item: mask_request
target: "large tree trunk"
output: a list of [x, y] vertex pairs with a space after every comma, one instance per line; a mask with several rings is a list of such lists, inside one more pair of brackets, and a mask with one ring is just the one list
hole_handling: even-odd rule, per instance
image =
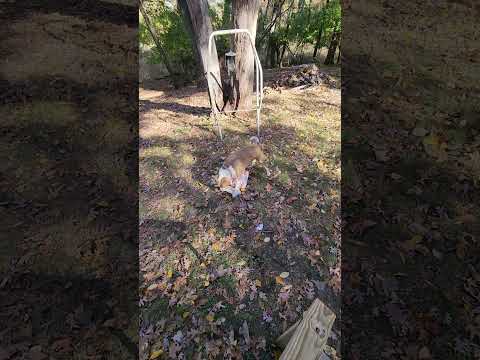
[[193, 48], [197, 65], [195, 73], [197, 77], [201, 77], [203, 81], [200, 83], [205, 84], [206, 80], [202, 75], [202, 70], [203, 68], [200, 54], [198, 48], [195, 43], [196, 39], [195, 38], [195, 34], [187, 5], [186, 0], [177, 0], [177, 5], [180, 10], [182, 14], [185, 26], [192, 40], [193, 44]]
[[328, 51], [324, 64], [327, 65], [333, 65], [334, 63], [334, 58], [336, 51], [338, 43], [338, 39], [339, 31], [335, 29], [333, 33]]
[[[254, 80], [255, 75], [254, 68], [254, 55], [248, 37], [244, 34], [235, 35], [234, 47], [236, 54], [236, 77], [234, 86], [235, 88], [235, 109], [247, 109], [252, 107], [252, 100]], [[255, 43], [258, 13], [260, 6], [260, 0], [233, 0], [232, 8], [234, 27], [238, 29], [249, 29]]]
[[210, 99], [211, 103], [219, 110], [222, 110], [224, 106], [223, 101], [223, 94], [221, 85], [220, 68], [215, 44], [213, 44], [211, 57], [208, 51], [208, 45], [209, 37], [212, 32], [212, 25], [209, 17], [207, 0], [185, 0], [189, 11], [191, 23], [195, 35], [194, 42], [196, 44], [201, 61], [205, 76], [207, 75], [207, 70], [209, 76], [207, 77], [215, 93], [215, 99]]
[[169, 59], [167, 52], [162, 45], [156, 32], [150, 21], [150, 19], [141, 1], [139, 8], [142, 16], [144, 20], [146, 26], [155, 44], [157, 50], [161, 56], [161, 60], [170, 75], [170, 77], [175, 88], [178, 88], [180, 84], [179, 74], [175, 70]]

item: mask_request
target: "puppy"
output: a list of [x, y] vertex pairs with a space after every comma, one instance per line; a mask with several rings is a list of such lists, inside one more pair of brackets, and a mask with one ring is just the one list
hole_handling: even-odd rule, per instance
[[218, 185], [221, 191], [223, 191], [231, 193], [233, 197], [237, 197], [245, 188], [247, 184], [249, 172], [246, 170], [256, 161], [262, 163], [266, 158], [260, 146], [259, 139], [254, 136], [250, 138], [252, 144], [245, 147], [229, 155], [225, 160], [222, 166], [219, 170], [218, 179]]

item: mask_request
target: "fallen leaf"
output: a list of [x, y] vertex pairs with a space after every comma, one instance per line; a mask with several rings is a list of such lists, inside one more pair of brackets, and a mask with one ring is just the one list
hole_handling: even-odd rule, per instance
[[412, 133], [414, 136], [421, 137], [425, 136], [428, 132], [427, 130], [421, 127], [415, 127]]
[[181, 344], [183, 340], [184, 336], [182, 332], [183, 331], [178, 331], [173, 337], [173, 341], [178, 344]]
[[210, 322], [213, 322], [214, 320], [214, 316], [213, 314], [209, 314], [206, 316], [206, 320]]
[[144, 275], [144, 279], [147, 281], [150, 281], [156, 278], [157, 277], [157, 273], [153, 272], [149, 272]]
[[284, 279], [279, 276], [278, 275], [275, 279], [276, 283], [280, 285], [284, 285], [285, 284]]
[[173, 274], [173, 270], [171, 269], [169, 269], [166, 274], [166, 276], [168, 279], [172, 278]]
[[423, 238], [421, 235], [414, 235], [412, 238], [401, 244], [402, 248], [407, 251], [412, 251], [416, 249]]
[[217, 252], [221, 251], [221, 246], [220, 242], [216, 242], [212, 244], [212, 250], [216, 251]]
[[270, 193], [272, 190], [272, 185], [269, 183], [267, 183], [265, 187], [265, 191], [268, 193]]
[[265, 237], [264, 240], [265, 244], [266, 243], [270, 242], [270, 237]]
[[29, 351], [29, 358], [32, 360], [42, 360], [47, 358], [48, 356], [42, 352], [42, 347], [39, 345], [35, 346], [33, 346]]
[[261, 281], [257, 279], [256, 281], [255, 279], [255, 285], [260, 288], [262, 285]]
[[250, 341], [249, 330], [248, 325], [246, 321], [244, 321], [241, 328], [240, 328], [239, 332], [244, 338], [246, 345], [249, 345], [251, 340]]
[[376, 149], [375, 152], [376, 160], [379, 161], [384, 162], [388, 160], [389, 158], [387, 154], [388, 153], [387, 150], [380, 150]]
[[59, 353], [68, 352], [73, 350], [71, 340], [70, 338], [63, 338], [65, 339], [60, 339], [55, 341], [52, 345], [53, 350]]
[[310, 236], [308, 234], [302, 233], [302, 236], [301, 234], [304, 244], [307, 246], [314, 246], [316, 243], [316, 241]]
[[230, 229], [232, 227], [231, 222], [231, 218], [229, 214], [227, 213], [226, 212], [223, 225], [224, 229]]
[[116, 325], [116, 319], [113, 318], [111, 319], [106, 320], [103, 324], [104, 327], [114, 328]]
[[292, 197], [287, 198], [286, 202], [288, 203], [286, 204], [290, 204], [292, 203], [299, 198], [294, 196]]
[[439, 139], [436, 135], [432, 133], [433, 134], [431, 134], [423, 139], [424, 146], [425, 145], [438, 146], [439, 144]]
[[282, 272], [279, 276], [283, 279], [285, 279], [289, 276], [289, 272]]
[[465, 257], [468, 243], [467, 242], [465, 239], [460, 239], [456, 247], [456, 254], [459, 259], [464, 259]]
[[282, 304], [287, 302], [290, 296], [290, 292], [286, 291], [281, 291], [278, 296], [278, 301]]
[[272, 322], [273, 318], [272, 317], [268, 312], [264, 311], [262, 315], [263, 322], [264, 321], [268, 323]]
[[153, 352], [152, 353], [149, 358], [149, 359], [154, 360], [152, 359], [156, 359], [161, 356], [164, 352], [162, 349], [158, 349], [160, 350], [157, 350]]
[[418, 356], [419, 360], [430, 359], [431, 359], [431, 354], [429, 348], [425, 346], [423, 346], [420, 350]]
[[152, 284], [147, 288], [147, 291], [152, 291], [156, 289], [156, 287], [157, 289], [159, 285], [156, 283]]

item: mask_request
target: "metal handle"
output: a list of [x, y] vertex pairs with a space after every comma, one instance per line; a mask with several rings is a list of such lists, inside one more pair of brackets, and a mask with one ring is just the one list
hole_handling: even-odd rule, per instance
[[[208, 49], [209, 56], [211, 56], [212, 46], [214, 37], [218, 36], [243, 33], [247, 34], [254, 54], [255, 63], [256, 67], [255, 72], [256, 72], [255, 76], [256, 82], [255, 86], [256, 92], [256, 108], [257, 130], [257, 135], [260, 136], [260, 111], [263, 101], [263, 70], [260, 62], [259, 57], [254, 44], [253, 36], [248, 29], [229, 29], [225, 30], [220, 30], [214, 31], [210, 34], [209, 38]], [[210, 82], [210, 73], [207, 67], [207, 82], [210, 98], [212, 102], [212, 110], [214, 117], [217, 112], [214, 103], [215, 95], [214, 90]], [[217, 125], [219, 129], [220, 137], [222, 137], [221, 129], [217, 119]], [[208, 68], [208, 62], [207, 65]]]

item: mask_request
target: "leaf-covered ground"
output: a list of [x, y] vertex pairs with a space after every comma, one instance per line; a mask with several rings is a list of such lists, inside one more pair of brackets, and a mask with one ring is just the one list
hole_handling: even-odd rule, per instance
[[[140, 88], [140, 275], [141, 337], [140, 350], [142, 358], [207, 359], [223, 358], [242, 359], [272, 359], [281, 352], [274, 345], [275, 338], [300, 318], [316, 296], [336, 312], [337, 320], [329, 342], [331, 359], [338, 358], [340, 335], [337, 325], [340, 319], [338, 291], [340, 280], [340, 90], [325, 85], [303, 89], [265, 90], [261, 140], [268, 158], [266, 165], [271, 174], [258, 167], [252, 171], [247, 190], [240, 199], [232, 200], [229, 194], [219, 192], [212, 183], [224, 156], [247, 142], [250, 136], [255, 134], [255, 116], [242, 118], [228, 117], [221, 118], [226, 138], [223, 144], [215, 134], [209, 116], [208, 98], [205, 90], [192, 87], [174, 90], [158, 82]], [[276, 73], [266, 73], [267, 83], [275, 80]], [[339, 78], [339, 69], [324, 69]]]
[[350, 345], [343, 356], [348, 358], [405, 359], [480, 359], [480, 277], [478, 235], [480, 231], [479, 216], [480, 133], [478, 114], [480, 109], [478, 55], [478, 2], [440, 1], [380, 2], [357, 1], [344, 11], [342, 49], [344, 49], [342, 102], [342, 166], [344, 182], [342, 186], [343, 253], [342, 278], [343, 325], [342, 340]]
[[39, 6], [24, 1], [2, 2], [0, 14], [1, 31], [0, 56], [0, 116], [2, 120], [0, 148], [0, 180], [2, 191], [0, 195], [1, 228], [0, 255], [0, 359], [41, 359], [132, 358], [138, 354], [137, 261], [137, 138], [137, 26], [138, 8], [131, 6], [124, 6], [114, 2], [79, 2], [72, 4], [48, 1]]

